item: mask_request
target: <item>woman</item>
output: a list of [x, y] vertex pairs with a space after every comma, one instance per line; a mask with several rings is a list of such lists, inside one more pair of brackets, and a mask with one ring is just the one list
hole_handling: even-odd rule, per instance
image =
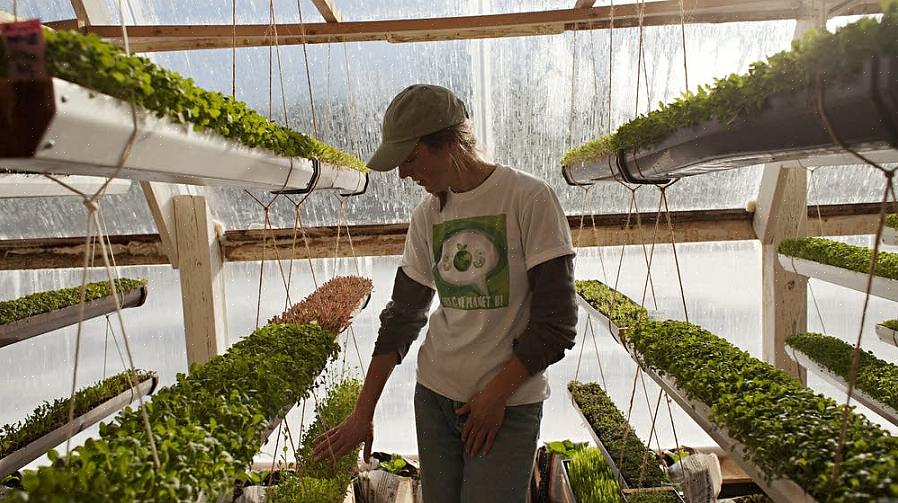
[[342, 456], [364, 441], [366, 461], [371, 453], [374, 409], [392, 369], [400, 363], [425, 323], [435, 290], [441, 303], [430, 317], [427, 335], [418, 355], [415, 411], [424, 503], [493, 502], [525, 502], [542, 413], [542, 402], [550, 395], [544, 370], [573, 346], [577, 311], [574, 299], [572, 248], [567, 220], [552, 190], [543, 181], [522, 172], [484, 161], [478, 153], [464, 104], [446, 88], [430, 85], [411, 85], [395, 97], [386, 111], [383, 124], [383, 141], [368, 164], [375, 171], [389, 171], [398, 166], [400, 178], [411, 178], [430, 194], [413, 211], [400, 268], [397, 272], [392, 298], [381, 315], [381, 326], [364, 385], [354, 411], [342, 424], [315, 439], [315, 455], [320, 459]]

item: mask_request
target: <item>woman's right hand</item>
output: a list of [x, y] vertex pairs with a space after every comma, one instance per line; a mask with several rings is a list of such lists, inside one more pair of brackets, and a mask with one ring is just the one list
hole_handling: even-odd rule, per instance
[[346, 418], [341, 424], [315, 438], [313, 442], [313, 456], [316, 461], [322, 462], [328, 460], [333, 463], [354, 449], [360, 443], [364, 442], [364, 461], [367, 462], [371, 455], [373, 440], [373, 418], [369, 415], [359, 413], [355, 411]]

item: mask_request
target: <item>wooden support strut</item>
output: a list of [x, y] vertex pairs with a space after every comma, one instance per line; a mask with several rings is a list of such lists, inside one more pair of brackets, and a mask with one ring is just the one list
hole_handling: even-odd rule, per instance
[[204, 197], [182, 195], [173, 197], [173, 207], [181, 280], [182, 301], [188, 364], [204, 363], [227, 349], [227, 322], [223, 264], [218, 242]]
[[[80, 267], [83, 260], [84, 237], [0, 240], [0, 270], [24, 270]], [[678, 243], [717, 242], [757, 239], [752, 224], [753, 214], [743, 209], [676, 211], [670, 214]], [[264, 250], [265, 260], [275, 260], [271, 237], [278, 246], [278, 257], [288, 259], [294, 251], [293, 258], [306, 258], [305, 246], [293, 246], [293, 229], [275, 229], [271, 231], [257, 230], [230, 230], [224, 232], [220, 243], [224, 261], [255, 261], [263, 258], [262, 240], [268, 240]], [[816, 219], [810, 230], [823, 236], [862, 235], [873, 234], [878, 223], [879, 203], [825, 205], [820, 207], [822, 222], [817, 225], [817, 207], [808, 209], [809, 218]], [[641, 233], [626, 230], [626, 214], [584, 216], [581, 236], [580, 216], [567, 216], [574, 241], [582, 247], [642, 244], [651, 237], [651, 232]], [[356, 256], [377, 256], [400, 255], [403, 251], [408, 224], [350, 226], [354, 247], [340, 247], [338, 257]], [[118, 265], [149, 265], [170, 263], [159, 234], [115, 235], [108, 237]], [[312, 258], [334, 258], [334, 244], [337, 234], [337, 226], [305, 228]], [[646, 228], [654, 226], [655, 213], [644, 213], [641, 217]], [[891, 203], [888, 211], [898, 212], [898, 204]], [[95, 257], [95, 263], [101, 263], [101, 257]], [[591, 224], [595, 219], [595, 232]]]

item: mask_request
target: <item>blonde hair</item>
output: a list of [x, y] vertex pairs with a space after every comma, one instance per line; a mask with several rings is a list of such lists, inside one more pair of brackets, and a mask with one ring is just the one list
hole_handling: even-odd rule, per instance
[[[460, 171], [471, 162], [485, 162], [477, 144], [470, 121], [466, 120], [463, 122], [443, 129], [420, 138], [419, 141], [432, 150], [445, 149], [454, 143], [458, 145], [459, 149], [449, 150], [450, 161], [454, 169]], [[442, 192], [437, 194], [440, 204], [440, 210], [444, 208], [447, 198], [446, 193]]]

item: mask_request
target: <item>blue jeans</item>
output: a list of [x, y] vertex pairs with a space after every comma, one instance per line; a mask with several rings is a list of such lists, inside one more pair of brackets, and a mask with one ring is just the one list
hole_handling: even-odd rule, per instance
[[421, 479], [424, 503], [526, 503], [542, 413], [542, 403], [506, 407], [503, 423], [490, 452], [485, 456], [471, 456], [465, 453], [461, 436], [467, 415], [458, 416], [454, 410], [464, 404], [442, 396], [417, 383], [414, 400], [418, 445], [421, 467]]

